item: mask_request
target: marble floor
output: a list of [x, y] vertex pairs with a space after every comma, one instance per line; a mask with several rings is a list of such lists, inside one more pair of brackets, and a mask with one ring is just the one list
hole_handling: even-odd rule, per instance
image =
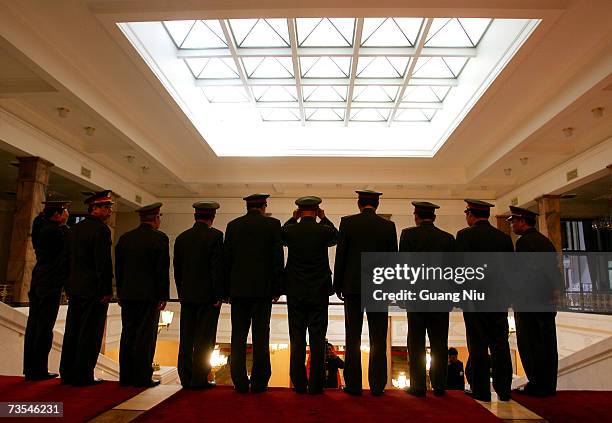
[[[168, 398], [181, 389], [181, 385], [160, 385], [156, 387], [148, 389], [141, 393], [110, 410], [94, 418], [91, 422], [100, 423], [105, 423], [109, 422], [118, 423], [124, 423], [132, 421], [138, 416]], [[504, 422], [513, 423], [530, 423], [547, 422], [543, 418], [529, 410], [520, 404], [514, 401], [504, 402], [498, 401], [494, 392], [490, 403], [477, 401], [484, 407]]]

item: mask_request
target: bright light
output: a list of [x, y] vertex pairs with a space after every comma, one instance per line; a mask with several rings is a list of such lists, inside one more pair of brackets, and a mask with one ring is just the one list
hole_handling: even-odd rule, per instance
[[393, 386], [399, 389], [405, 389], [409, 387], [410, 387], [410, 379], [407, 378], [405, 372], [400, 372], [398, 376], [398, 379], [392, 379], [392, 382]]
[[360, 349], [362, 351], [368, 353], [370, 353], [370, 346], [366, 344], [361, 344]]
[[508, 316], [507, 319], [508, 320], [509, 332], [510, 334], [515, 333], [516, 333], [516, 324], [514, 316]]
[[160, 324], [163, 326], [168, 326], [172, 323], [173, 319], [174, 312], [167, 310], [163, 310], [160, 315]]
[[428, 351], [426, 354], [426, 370], [429, 371], [431, 366], [431, 355]]
[[220, 347], [216, 346], [211, 355], [210, 359], [210, 363], [211, 367], [216, 368], [223, 366], [227, 364], [228, 358], [220, 352], [219, 348]]

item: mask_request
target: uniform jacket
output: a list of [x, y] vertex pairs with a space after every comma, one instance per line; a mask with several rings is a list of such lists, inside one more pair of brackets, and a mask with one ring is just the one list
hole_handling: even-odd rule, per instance
[[288, 257], [285, 269], [285, 293], [289, 296], [301, 298], [323, 298], [333, 294], [332, 286], [331, 271], [329, 264], [328, 248], [336, 245], [338, 231], [330, 220], [326, 218], [317, 223], [315, 217], [303, 217], [299, 222], [293, 218], [289, 219], [283, 226], [281, 232], [282, 244], [288, 247]]
[[399, 252], [452, 252], [455, 248], [455, 238], [450, 234], [438, 228], [431, 222], [426, 221], [417, 226], [404, 229], [401, 234], [399, 248]]
[[174, 270], [174, 277], [180, 301], [186, 303], [206, 303], [215, 302], [223, 297], [223, 232], [209, 226], [203, 222], [195, 222], [193, 227], [181, 233], [175, 241], [173, 262]]
[[112, 282], [113, 274], [111, 251], [112, 244], [110, 230], [104, 222], [95, 216], [87, 216], [84, 220], [73, 226], [69, 233], [69, 252], [70, 274], [66, 288], [67, 294], [88, 297], [100, 297], [113, 294]]
[[67, 239], [69, 230], [66, 225], [61, 225], [57, 222], [40, 217], [38, 223], [39, 225], [35, 234], [33, 230], [32, 238], [36, 256], [36, 263], [32, 272], [31, 288], [36, 290], [39, 294], [59, 292], [66, 284], [69, 273], [69, 264], [67, 258]]
[[397, 252], [397, 235], [394, 223], [377, 215], [373, 209], [365, 208], [360, 214], [342, 217], [340, 224], [333, 276], [333, 286], [336, 293], [353, 295], [361, 293], [361, 252]]
[[226, 229], [224, 246], [225, 254], [225, 296], [248, 298], [272, 298], [280, 295], [282, 288], [283, 254], [280, 231], [281, 227], [280, 220], [260, 214], [258, 211], [251, 210], [244, 215], [229, 222]]
[[115, 250], [115, 267], [117, 290], [118, 299], [124, 300], [157, 302], [169, 300], [169, 241], [167, 236], [162, 232], [145, 223], [141, 223], [138, 227], [122, 235], [117, 243]]
[[492, 226], [487, 220], [482, 220], [476, 222], [473, 226], [462, 229], [457, 233], [456, 241], [457, 251], [470, 252], [514, 252], [514, 247], [512, 241], [509, 235]]

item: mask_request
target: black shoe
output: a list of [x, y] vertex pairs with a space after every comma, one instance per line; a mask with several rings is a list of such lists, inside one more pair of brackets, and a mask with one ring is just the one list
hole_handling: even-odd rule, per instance
[[371, 395], [376, 397], [385, 395], [384, 394], [384, 390], [371, 390]]
[[446, 393], [444, 389], [434, 389], [433, 391], [433, 395], [436, 397], [440, 397], [445, 395]]
[[498, 394], [498, 400], [501, 401], [506, 402], [511, 400], [511, 396], [508, 392], [508, 394]]
[[342, 389], [344, 393], [354, 396], [360, 396], [362, 395], [362, 391], [360, 390], [354, 390], [347, 387], [343, 387]]
[[486, 402], [491, 402], [491, 397], [489, 393], [489, 395], [483, 394], [478, 394], [471, 391], [466, 391], [468, 390], [464, 391], [465, 394], [476, 400]]
[[147, 388], [151, 388], [160, 385], [161, 381], [159, 380], [150, 380], [150, 381], [143, 383], [133, 385], [136, 387]]
[[61, 378], [61, 380], [60, 384], [63, 385], [72, 385], [72, 380], [70, 379], [65, 378]]
[[295, 387], [294, 386], [293, 391], [299, 394], [304, 394], [308, 392], [307, 388], [305, 387]]
[[247, 394], [249, 391], [248, 386], [246, 387], [241, 387], [235, 386], [234, 388], [235, 392], [242, 394]]
[[81, 387], [98, 385], [104, 383], [104, 379], [95, 378], [90, 380], [84, 381], [76, 381], [71, 384], [76, 387]]
[[424, 390], [416, 389], [412, 389], [410, 388], [406, 390], [406, 393], [415, 397], [426, 397], [426, 391]]
[[267, 391], [268, 390], [267, 386], [263, 386], [265, 387], [251, 387], [251, 392], [255, 394], [263, 393]]
[[46, 380], [53, 379], [57, 378], [60, 374], [47, 372], [39, 375], [26, 375], [25, 378], [26, 381], [41, 381]]

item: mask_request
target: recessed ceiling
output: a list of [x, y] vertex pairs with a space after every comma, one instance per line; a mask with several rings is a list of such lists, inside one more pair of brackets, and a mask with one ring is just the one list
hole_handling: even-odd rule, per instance
[[468, 18], [318, 18], [288, 19], [233, 19], [119, 23], [120, 28], [218, 156], [313, 156], [432, 157], [536, 27], [540, 20]]

